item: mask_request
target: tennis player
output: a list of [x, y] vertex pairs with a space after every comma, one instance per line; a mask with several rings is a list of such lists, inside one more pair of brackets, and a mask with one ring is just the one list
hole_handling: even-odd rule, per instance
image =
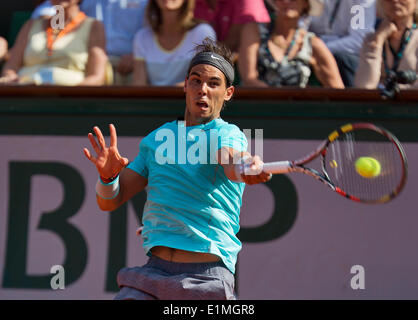
[[[117, 280], [120, 290], [114, 299], [236, 299], [234, 288], [234, 275], [237, 256], [242, 244], [236, 236], [239, 229], [239, 216], [245, 184], [254, 184], [268, 181], [272, 176], [261, 171], [262, 162], [259, 156], [251, 156], [247, 151], [247, 139], [238, 127], [221, 119], [220, 114], [225, 102], [231, 100], [234, 92], [234, 71], [229, 50], [207, 38], [202, 45], [197, 46], [195, 55], [190, 64], [184, 87], [186, 102], [184, 121], [172, 121], [155, 130], [142, 139], [137, 157], [131, 163], [118, 153], [116, 128], [110, 123], [110, 147], [106, 146], [103, 135], [98, 127], [94, 127], [95, 136], [89, 132], [88, 137], [97, 156], [92, 155], [88, 149], [84, 148], [85, 155], [96, 167], [100, 176], [96, 185], [97, 201], [100, 208], [105, 211], [112, 211], [146, 188], [147, 198], [143, 213], [143, 247], [150, 258], [143, 267], [124, 268], [119, 271]], [[238, 165], [243, 162], [248, 163], [257, 174], [249, 175], [235, 173]], [[215, 147], [215, 161], [210, 153]], [[195, 156], [196, 150], [200, 153], [197, 162]]]

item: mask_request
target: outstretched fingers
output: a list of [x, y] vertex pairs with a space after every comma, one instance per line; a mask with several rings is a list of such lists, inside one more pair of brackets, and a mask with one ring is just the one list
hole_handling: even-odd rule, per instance
[[113, 175], [118, 172], [129, 164], [129, 160], [125, 157], [121, 157], [117, 149], [117, 136], [115, 126], [112, 124], [109, 125], [110, 133], [110, 147], [106, 147], [105, 140], [103, 135], [100, 129], [95, 125], [93, 129], [94, 133], [88, 133], [88, 138], [96, 154], [95, 158], [86, 147], [83, 151], [86, 157], [94, 164], [95, 164], [100, 173], [103, 173], [103, 176], [107, 176], [108, 174]]
[[129, 163], [129, 162], [128, 158], [122, 157], [121, 156], [120, 161], [121, 165], [124, 167], [128, 165]]
[[100, 129], [99, 129], [96, 125], [93, 129], [95, 133], [98, 140], [98, 142], [100, 146], [102, 149], [102, 150], [106, 148], [105, 141], [104, 137]]
[[88, 136], [88, 138], [93, 148], [97, 155], [100, 154], [101, 150], [97, 143], [93, 134], [91, 133], [89, 133]]
[[127, 158], [123, 157], [122, 158], [117, 150], [117, 135], [115, 126], [113, 124], [109, 124], [110, 136], [110, 147], [113, 147], [117, 154], [117, 157], [120, 163], [123, 167], [127, 166], [129, 164], [129, 160]]
[[116, 129], [114, 125], [112, 124], [109, 125], [110, 135], [110, 147], [117, 147], [117, 138]]
[[83, 151], [85, 155], [88, 159], [89, 160], [95, 164], [96, 164], [97, 159], [93, 156], [92, 156], [90, 152], [87, 148], [83, 148]]

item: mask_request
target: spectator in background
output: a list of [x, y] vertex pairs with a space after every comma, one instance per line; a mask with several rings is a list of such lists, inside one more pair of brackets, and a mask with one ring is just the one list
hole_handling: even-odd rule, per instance
[[85, 15], [79, 8], [79, 0], [51, 0], [51, 5], [60, 5], [64, 7], [65, 29], [53, 28], [51, 20], [42, 18], [30, 20], [21, 28], [15, 44], [10, 53], [10, 58], [3, 69], [3, 73], [0, 79], [0, 83], [25, 83], [67, 85], [103, 85], [106, 79], [106, 69], [107, 57], [105, 51], [105, 38], [103, 25], [98, 21]]
[[0, 37], [0, 63], [5, 60], [8, 50], [8, 44], [6, 39], [2, 37]]
[[214, 31], [211, 26], [205, 23], [199, 23], [194, 19], [193, 12], [195, 0], [174, 0], [170, 1], [162, 0], [150, 0], [147, 8], [146, 15], [149, 25], [138, 32], [135, 37], [134, 42], [134, 85], [143, 85], [172, 86], [174, 85], [183, 86], [189, 63], [194, 54], [193, 49], [207, 37], [216, 40], [216, 36]]
[[263, 0], [196, 0], [196, 7], [194, 12], [196, 18], [208, 22], [215, 30], [218, 40], [226, 45], [234, 53], [238, 52], [239, 48], [239, 41], [241, 37], [242, 28], [249, 23], [270, 23], [270, 17], [266, 8]]
[[[356, 87], [371, 89], [376, 89], [379, 85], [383, 85], [388, 79], [388, 74], [403, 71], [411, 70], [415, 73], [418, 72], [418, 33], [417, 29], [418, 17], [418, 0], [412, 0], [395, 1], [391, 0], [378, 0], [378, 6], [383, 14], [383, 19], [375, 32], [366, 36], [360, 55], [359, 64], [356, 74], [355, 81]], [[414, 84], [406, 84], [400, 85], [400, 88], [418, 88], [418, 82]]]
[[323, 40], [336, 59], [344, 85], [351, 88], [354, 84], [354, 78], [358, 63], [358, 58], [364, 37], [368, 33], [373, 32], [376, 20], [376, 11], [375, 0], [322, 0], [324, 3], [324, 9], [321, 16], [312, 18], [309, 27], [309, 31], [313, 32]]
[[322, 40], [299, 26], [299, 20], [306, 15], [320, 15], [322, 8], [322, 4], [316, 0], [276, 0], [275, 4], [277, 8], [276, 19], [269, 27], [262, 25], [249, 24], [244, 27], [239, 54], [238, 64], [243, 84], [247, 86], [263, 87], [274, 86], [293, 86], [306, 87], [311, 73], [311, 66], [320, 83], [325, 87], [338, 88], [344, 88], [335, 60]]
[[124, 85], [132, 84], [133, 66], [133, 49], [132, 44], [135, 35], [140, 28], [144, 26], [144, 20], [145, 10], [148, 0], [83, 0], [81, 6], [81, 10], [85, 12], [88, 16], [95, 18], [104, 24], [106, 37], [107, 51], [110, 61], [113, 67], [114, 83]]

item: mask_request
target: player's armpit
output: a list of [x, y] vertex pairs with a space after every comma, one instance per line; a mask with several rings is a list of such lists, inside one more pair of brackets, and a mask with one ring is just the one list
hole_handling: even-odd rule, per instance
[[100, 209], [104, 211], [113, 211], [129, 200], [135, 195], [140, 192], [144, 190], [148, 183], [148, 179], [144, 177], [132, 170], [128, 168], [124, 168], [121, 172], [119, 176], [119, 181], [120, 187], [118, 195], [112, 199], [104, 199], [97, 195], [97, 202]]

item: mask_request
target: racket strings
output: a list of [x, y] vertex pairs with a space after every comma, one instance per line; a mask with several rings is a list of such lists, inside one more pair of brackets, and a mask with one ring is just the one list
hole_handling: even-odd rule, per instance
[[[332, 182], [338, 187], [348, 194], [364, 201], [375, 201], [390, 196], [399, 189], [404, 173], [402, 164], [403, 159], [395, 143], [383, 135], [373, 130], [362, 129], [349, 132], [340, 136], [329, 145], [325, 156], [323, 160], [324, 168]], [[376, 176], [366, 177], [362, 176], [356, 169], [356, 161], [361, 157], [370, 157], [376, 160], [380, 165], [380, 172]]]

